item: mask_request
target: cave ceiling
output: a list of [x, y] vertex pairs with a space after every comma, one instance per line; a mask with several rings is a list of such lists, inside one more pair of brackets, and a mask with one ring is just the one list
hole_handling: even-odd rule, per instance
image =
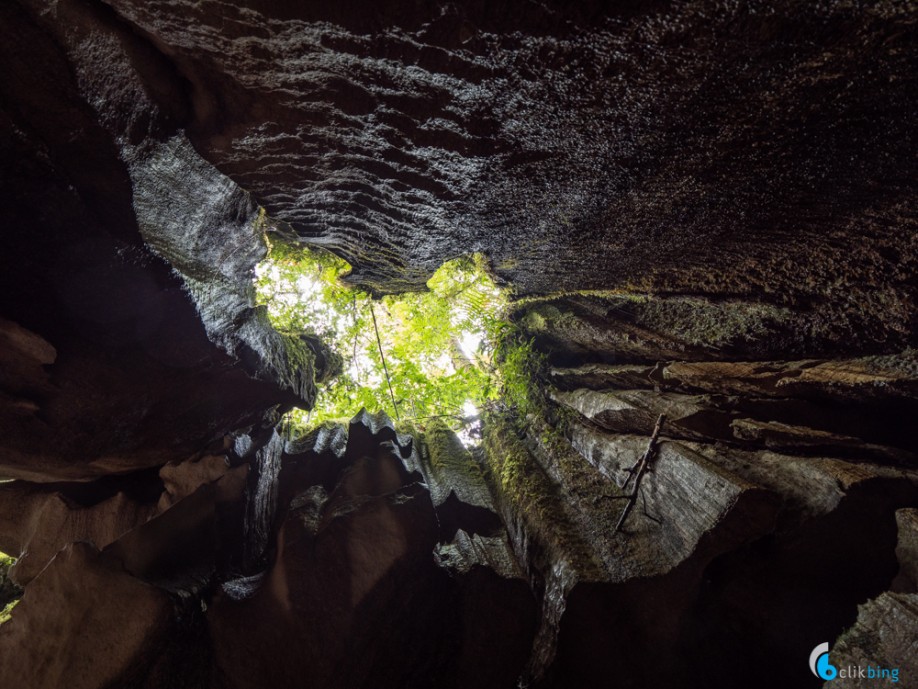
[[[497, 272], [523, 294], [563, 290], [610, 289], [731, 296], [800, 303], [840, 298], [844, 290], [870, 291], [892, 300], [911, 292], [905, 277], [915, 271], [915, 149], [914, 16], [907, 3], [793, 2], [376, 3], [212, 2], [111, 0], [107, 2], [31, 3], [35, 20], [53, 33], [83, 34], [71, 53], [82, 88], [116, 98], [127, 83], [163, 115], [154, 129], [184, 129], [197, 152], [262, 203], [270, 216], [307, 241], [333, 249], [354, 264], [353, 280], [384, 292], [418, 288], [443, 260], [469, 252], [485, 252]], [[126, 46], [125, 57], [110, 59], [112, 42]], [[140, 138], [143, 122], [133, 122], [129, 135]]]
[[[259, 207], [267, 210], [267, 228], [337, 252], [354, 266], [349, 280], [377, 293], [420, 289], [443, 260], [478, 251], [519, 297], [554, 296], [534, 308], [541, 344], [589, 360], [772, 359], [893, 354], [916, 344], [916, 151], [915, 16], [908, 3], [793, 2], [565, 3], [241, 2], [25, 0], [3, 5], [0, 88], [2, 183], [7, 201], [0, 273], [0, 303], [6, 316], [56, 349], [58, 378], [74, 378], [70, 402], [44, 406], [48, 424], [68, 427], [66, 443], [28, 416], [47, 391], [44, 382], [14, 383], [15, 396], [31, 385], [30, 400], [4, 428], [25, 455], [12, 463], [34, 464], [35, 437], [69, 457], [100, 458], [77, 447], [76, 436], [93, 448], [97, 418], [123, 419], [111, 409], [139, 409], [115, 442], [119, 454], [141, 452], [154, 465], [162, 427], [189, 428], [174, 435], [188, 448], [201, 441], [200, 424], [185, 424], [191, 410], [218, 436], [247, 416], [227, 401], [283, 388], [285, 403], [309, 404], [313, 391], [268, 325], [253, 312], [252, 268], [264, 256]], [[156, 391], [179, 370], [170, 388], [184, 404], [161, 404]], [[102, 461], [102, 470], [137, 464], [135, 459]], [[250, 383], [233, 379], [235, 362], [244, 364]], [[214, 360], [223, 363], [226, 381], [213, 373]], [[105, 380], [106, 395], [85, 393]]]

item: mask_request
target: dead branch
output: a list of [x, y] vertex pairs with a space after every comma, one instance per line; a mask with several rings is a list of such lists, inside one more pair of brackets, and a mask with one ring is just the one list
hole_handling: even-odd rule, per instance
[[657, 421], [644, 454], [638, 462], [627, 470], [628, 475], [621, 489], [626, 490], [633, 477], [634, 481], [633, 492], [622, 497], [627, 498], [627, 502], [623, 510], [613, 533], [617, 533], [621, 528], [636, 503], [640, 488], [641, 481], [644, 475], [648, 470], [657, 450], [658, 444], [658, 437], [666, 418], [665, 414], [661, 414]]

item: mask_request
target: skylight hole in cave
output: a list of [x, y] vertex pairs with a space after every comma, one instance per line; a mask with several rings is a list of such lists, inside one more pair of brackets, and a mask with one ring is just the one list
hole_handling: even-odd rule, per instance
[[371, 412], [383, 410], [393, 419], [422, 426], [434, 419], [442, 419], [466, 445], [476, 445], [481, 433], [481, 411], [500, 397], [500, 372], [495, 360], [497, 341], [506, 327], [504, 315], [508, 300], [504, 290], [497, 286], [487, 271], [485, 260], [479, 254], [446, 261], [427, 282], [428, 291], [372, 298], [369, 293], [340, 281], [352, 268], [346, 261], [325, 250], [271, 241], [269, 255], [256, 268], [255, 282], [258, 304], [265, 306], [271, 323], [279, 330], [319, 335], [343, 360], [342, 374], [320, 388], [313, 410], [289, 411], [288, 420], [294, 427], [305, 430], [326, 422], [346, 421], [363, 408]]

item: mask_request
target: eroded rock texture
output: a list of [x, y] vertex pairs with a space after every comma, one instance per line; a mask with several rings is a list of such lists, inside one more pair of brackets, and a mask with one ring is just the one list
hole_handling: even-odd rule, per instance
[[[129, 146], [162, 127], [183, 126], [196, 150], [302, 237], [336, 249], [356, 265], [355, 280], [387, 289], [417, 287], [446, 256], [481, 250], [522, 292], [621, 288], [753, 299], [817, 309], [827, 301], [848, 303], [854, 316], [873, 321], [875, 307], [889, 311], [914, 294], [907, 278], [914, 269], [914, 133], [908, 118], [915, 108], [911, 14], [906, 3], [689, 3], [679, 5], [619, 3], [431, 3], [404, 8], [397, 3], [295, 4], [112, 0], [108, 4], [72, 1], [29, 4], [39, 23], [69, 43], [83, 92], [92, 91], [91, 105], [117, 105], [105, 119], [123, 128]], [[903, 325], [911, 310], [894, 316]]]
[[[514, 684], [529, 655], [537, 623], [536, 603], [525, 576], [511, 553], [509, 540], [489, 498], [480, 470], [447, 484], [442, 477], [443, 453], [438, 460], [409, 436], [398, 436], [387, 419], [362, 415], [346, 427], [323, 427], [309, 437], [278, 444], [279, 473], [274, 500], [262, 503], [258, 477], [247, 482], [246, 474], [265, 470], [254, 458], [280, 436], [263, 434], [251, 463], [228, 448], [218, 464], [207, 457], [162, 469], [160, 506], [119, 495], [93, 505], [71, 506], [65, 530], [60, 529], [57, 505], [71, 484], [50, 495], [47, 487], [8, 486], [18, 497], [17, 509], [33, 527], [16, 575], [28, 587], [11, 620], [0, 629], [0, 649], [10, 661], [0, 666], [4, 686], [56, 686], [71, 673], [81, 673], [81, 686], [298, 687], [305, 677], [313, 687], [506, 687]], [[268, 531], [259, 561], [249, 558], [249, 540], [260, 536], [247, 524], [252, 506], [267, 510]], [[0, 544], [10, 551], [13, 536], [27, 531], [10, 516], [4, 516]], [[447, 488], [452, 504], [434, 500], [427, 486], [435, 484]], [[69, 599], [79, 599], [60, 616], [54, 610]], [[115, 537], [98, 529], [117, 525], [124, 531]], [[482, 497], [473, 504], [464, 501], [471, 493]], [[64, 546], [52, 548], [45, 544], [55, 538]], [[478, 511], [473, 520], [462, 518], [468, 510]], [[106, 516], [116, 508], [120, 522]]]
[[[810, 381], [797, 383], [803, 362], [703, 363], [660, 362], [655, 366], [592, 364], [552, 370], [555, 428], [534, 418], [523, 432], [492, 425], [487, 446], [505, 511], [520, 528], [511, 531], [549, 590], [557, 585], [563, 594], [551, 604], [560, 620], [546, 639], [553, 661], [543, 667], [545, 686], [590, 685], [613, 672], [623, 686], [811, 686], [800, 671], [817, 639], [831, 640], [856, 621], [856, 606], [892, 588], [914, 592], [912, 509], [918, 496], [914, 438], [909, 431], [916, 401], [897, 390], [904, 377], [914, 380], [907, 357], [889, 358], [885, 368], [862, 362], [806, 362], [806, 369], [819, 371]], [[874, 608], [896, 602], [894, 621], [883, 627], [885, 649], [872, 662], [907, 666], [915, 607], [895, 596], [878, 600], [858, 625], [870, 627], [883, 615]], [[652, 471], [643, 478], [634, 508], [618, 533], [614, 529], [627, 501], [621, 487], [645, 450], [652, 427], [661, 413], [667, 417]], [[629, 663], [651, 648], [656, 662]], [[857, 657], [865, 663], [878, 646], [865, 646]], [[751, 667], [770, 666], [768, 675], [749, 676]], [[790, 381], [784, 390], [775, 390], [780, 380]], [[714, 378], [698, 374], [717, 369]]]
[[[6, 222], [0, 238], [0, 477], [17, 480], [0, 484], [0, 549], [19, 558], [10, 576], [26, 593], [0, 631], [0, 684], [27, 687], [539, 687], [811, 687], [806, 661], [815, 644], [838, 638], [838, 660], [913, 668], [916, 582], [916, 269], [915, 17], [910, 3], [802, 2], [346, 2], [18, 0], [0, 5], [0, 173]], [[265, 232], [331, 248], [354, 264], [350, 280], [376, 292], [418, 289], [443, 260], [480, 250], [519, 297], [509, 318], [548, 360], [538, 412], [526, 417], [499, 405], [487, 419], [484, 448], [471, 452], [435, 423], [399, 435], [385, 419], [362, 413], [349, 425], [290, 439], [277, 419], [291, 405], [308, 406], [337, 370], [338, 358], [314, 338], [274, 331], [253, 298], [252, 270], [266, 252]], [[657, 455], [620, 530], [624, 483], [660, 413], [667, 417]]]
[[[521, 291], [646, 286], [650, 289], [728, 296], [755, 292], [815, 301], [856, 288], [859, 305], [897, 302], [910, 288], [902, 282], [914, 267], [914, 133], [907, 120], [915, 105], [910, 10], [902, 4], [801, 3], [575, 3], [425, 4], [408, 9], [396, 3], [324, 5], [111, 0], [115, 12], [151, 39], [190, 84], [189, 133], [202, 155], [265, 201], [266, 208], [302, 236], [336, 248], [359, 268], [355, 278], [388, 287], [419, 283], [446, 255], [483, 250]], [[852, 252], [851, 241], [868, 231], [875, 241]]]
[[[353, 420], [348, 433], [342, 428], [322, 429], [310, 439], [288, 444], [279, 479], [282, 516], [272, 532], [274, 560], [255, 594], [241, 601], [226, 588], [213, 600], [207, 617], [213, 640], [216, 687], [295, 686], [306, 678], [312, 686], [342, 687], [511, 686], [529, 653], [536, 617], [533, 596], [509, 552], [506, 535], [490, 506], [468, 505], [463, 499], [471, 484], [455, 481], [455, 502], [490, 513], [488, 524], [449, 520], [450, 512], [427, 490], [434, 466], [428, 453], [377, 420], [365, 416]], [[299, 640], [296, 654], [282, 650], [290, 640]]]
[[257, 206], [252, 197], [196, 155], [176, 127], [182, 105], [175, 103], [171, 68], [102, 6], [78, 2], [56, 5], [38, 14], [11, 2], [3, 6], [5, 72], [0, 87], [3, 101], [2, 178], [8, 205], [2, 251], [4, 454], [0, 462], [4, 475], [39, 480], [80, 479], [161, 464], [189, 456], [226, 432], [259, 419], [270, 406], [312, 403], [316, 383], [336, 368], [322, 344], [275, 332], [255, 305], [250, 272], [265, 252]]

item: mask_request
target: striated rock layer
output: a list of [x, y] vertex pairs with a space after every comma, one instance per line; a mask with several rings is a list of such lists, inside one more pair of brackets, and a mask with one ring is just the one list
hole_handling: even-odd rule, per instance
[[[561, 586], [550, 611], [557, 620], [540, 640], [546, 646], [538, 686], [592, 685], [614, 674], [621, 686], [714, 687], [812, 686], [805, 671], [808, 654], [816, 644], [833, 639], [858, 620], [843, 639], [858, 639], [883, 616], [876, 607], [895, 603], [895, 616], [881, 631], [884, 646], [839, 641], [846, 658], [908, 668], [915, 616], [908, 597], [889, 599], [884, 590], [914, 593], [913, 512], [918, 496], [918, 462], [908, 420], [914, 417], [914, 396], [901, 396], [900, 385], [911, 386], [907, 356], [887, 358], [885, 367], [810, 361], [808, 367], [841, 371], [837, 379], [818, 373], [805, 383], [766, 398], [761, 390], [774, 391], [774, 370], [793, 379], [801, 364], [660, 362], [654, 366], [594, 364], [552, 369], [551, 380], [566, 389], [554, 390], [548, 414], [554, 425], [533, 416], [523, 428], [492, 422], [488, 440], [489, 456], [514, 539], [547, 587]], [[615, 530], [633, 487], [621, 488], [646, 449], [651, 430], [660, 413], [667, 415], [657, 452], [635, 495], [635, 505], [619, 529]], [[678, 373], [711, 368], [721, 375], [677, 378]], [[858, 606], [877, 596], [877, 602], [858, 618]], [[859, 371], [860, 393], [847, 372]], [[752, 668], [768, 665], [768, 674], [750, 674]], [[708, 385], [731, 395], [703, 393]]]
[[823, 301], [847, 301], [862, 319], [875, 320], [871, 305], [888, 308], [915, 295], [907, 280], [915, 265], [915, 135], [908, 119], [916, 107], [912, 15], [904, 4], [829, 2], [677, 3], [428, 3], [407, 8], [398, 3], [297, 4], [108, 0], [116, 14], [155, 46], [183, 80], [189, 136], [204, 157], [262, 200], [271, 215], [286, 222], [298, 236], [336, 249], [356, 266], [355, 280], [389, 290], [417, 286], [447, 255], [486, 251], [500, 273], [523, 292], [621, 288], [782, 301], [817, 309]]
[[[579, 288], [673, 294], [690, 310], [692, 299], [741, 300], [766, 321], [788, 309], [831, 330], [827, 315], [847, 319], [834, 327], [847, 333], [874, 331], [873, 342], [897, 341], [914, 329], [915, 135], [909, 119], [916, 108], [912, 14], [906, 3], [801, 2], [537, 3], [514, 0], [498, 4], [301, 3], [98, 0], [25, 1], [8, 25], [20, 61], [29, 60], [36, 48], [15, 38], [26, 27], [54, 37], [76, 77], [76, 89], [110, 132], [115, 127], [132, 178], [147, 174], [163, 139], [182, 130], [196, 153], [251, 194], [293, 235], [336, 250], [356, 266], [352, 280], [385, 291], [417, 288], [445, 258], [477, 250], [489, 255], [498, 274], [526, 294]], [[150, 215], [149, 190], [134, 188], [139, 212]], [[167, 209], [154, 203], [153, 213], [168, 223]]]

